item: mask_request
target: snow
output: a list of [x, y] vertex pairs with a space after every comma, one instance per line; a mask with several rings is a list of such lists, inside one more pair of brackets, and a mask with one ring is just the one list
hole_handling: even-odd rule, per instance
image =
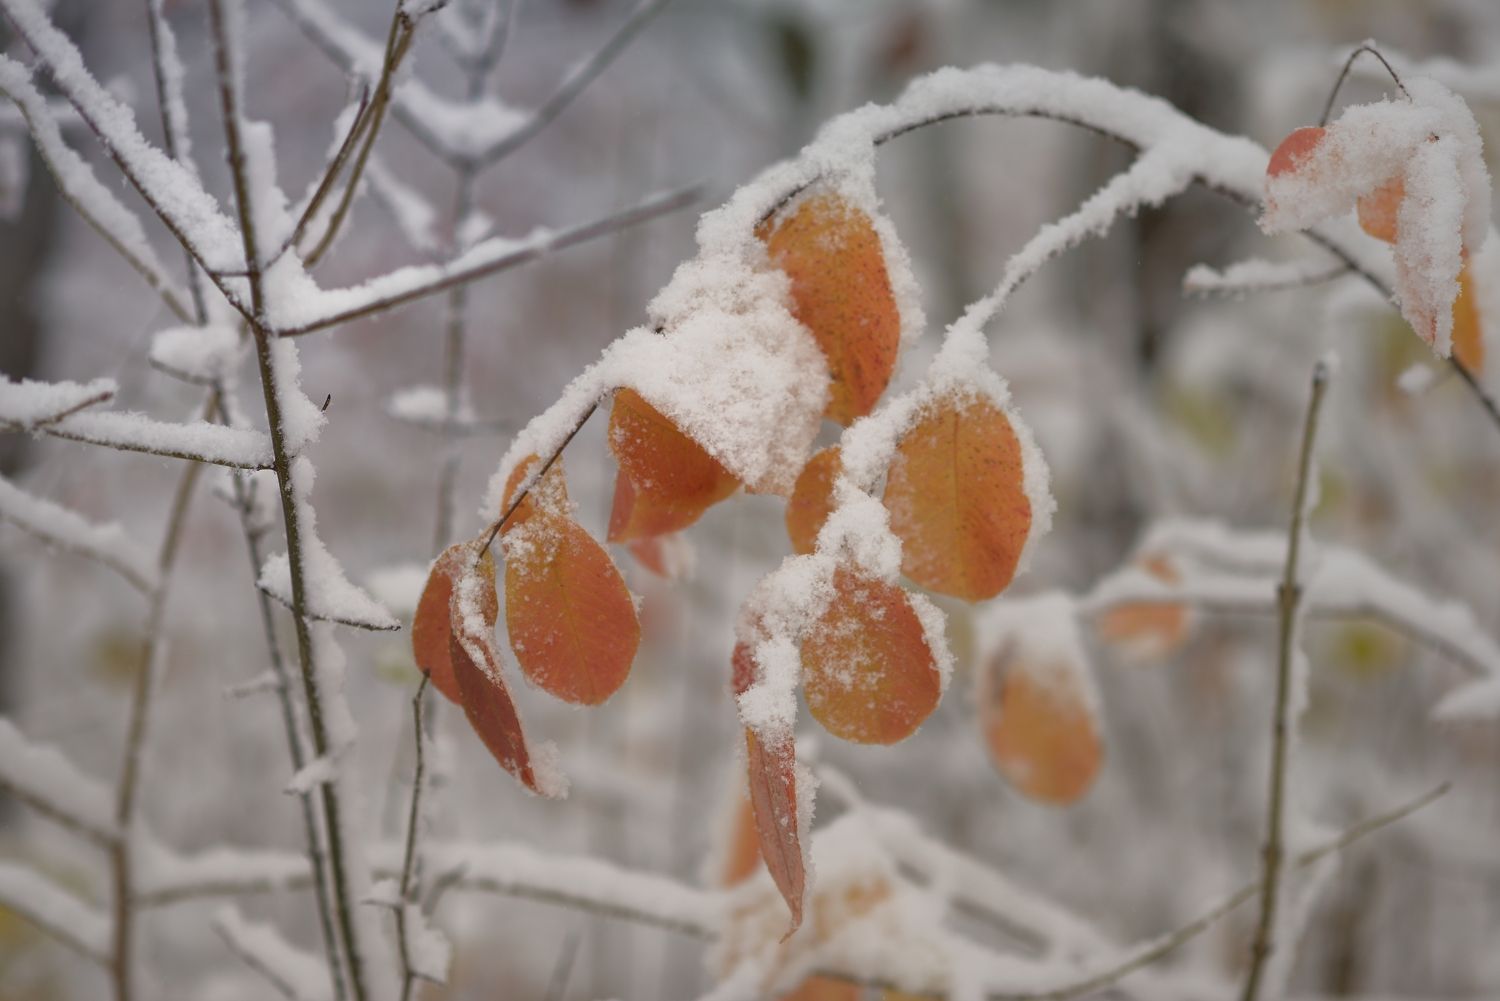
[[114, 97], [89, 73], [75, 45], [51, 23], [38, 0], [4, 0], [3, 6], [14, 28], [45, 63], [53, 80], [108, 149], [132, 183], [146, 194], [175, 231], [184, 234], [209, 270], [231, 271], [243, 269], [242, 244], [235, 226], [189, 170], [169, 158], [144, 138], [137, 126], [133, 111]]
[[104, 785], [81, 771], [64, 755], [56, 749], [29, 741], [9, 720], [0, 716], [0, 785], [13, 795], [56, 817], [81, 824], [90, 831], [109, 836], [115, 833], [113, 797]]
[[95, 379], [86, 383], [68, 382], [51, 383], [26, 379], [15, 381], [0, 373], [0, 421], [15, 430], [28, 431], [53, 423], [77, 411], [112, 399], [118, 389], [113, 379]]
[[[373, 630], [395, 630], [400, 628], [400, 621], [381, 604], [347, 578], [341, 564], [331, 553], [317, 534], [315, 510], [309, 501], [315, 477], [312, 464], [305, 456], [292, 461], [293, 489], [299, 509], [298, 526], [301, 556], [303, 610], [309, 618]], [[269, 556], [259, 574], [258, 587], [287, 607], [294, 607], [290, 563], [286, 553]]]
[[234, 953], [276, 985], [279, 993], [293, 1001], [327, 1001], [332, 995], [328, 964], [320, 957], [291, 946], [271, 924], [252, 922], [244, 918], [234, 906], [225, 906], [217, 911], [209, 923]]
[[[1027, 677], [1071, 702], [1076, 700], [1086, 709], [1098, 728], [1101, 714], [1101, 702], [1081, 632], [1077, 605], [1072, 597], [1060, 591], [1050, 591], [1023, 598], [1003, 598], [985, 606], [975, 620], [976, 645], [985, 662], [999, 653], [1011, 669], [1024, 671]], [[990, 671], [981, 676], [988, 682]]]
[[417, 903], [408, 903], [403, 905], [408, 951], [407, 959], [414, 974], [427, 981], [440, 984], [446, 983], [448, 970], [452, 959], [452, 946], [440, 930], [430, 924]]
[[1290, 261], [1278, 262], [1255, 258], [1238, 262], [1221, 271], [1201, 264], [1190, 269], [1184, 277], [1183, 288], [1185, 293], [1196, 295], [1243, 296], [1247, 294], [1301, 287], [1323, 281], [1347, 272], [1347, 266], [1329, 255]]
[[0, 905], [32, 920], [82, 949], [95, 958], [102, 958], [109, 953], [110, 925], [104, 915], [28, 867], [0, 859]]
[[1321, 139], [1288, 169], [1266, 179], [1266, 208], [1260, 224], [1268, 234], [1303, 230], [1329, 218], [1348, 214], [1359, 198], [1396, 179], [1403, 181], [1405, 195], [1398, 209], [1394, 254], [1397, 270], [1396, 289], [1404, 316], [1440, 357], [1451, 352], [1452, 308], [1464, 252], [1478, 250], [1485, 242], [1490, 226], [1490, 179], [1483, 160], [1482, 142], [1476, 121], [1463, 100], [1434, 80], [1415, 76], [1403, 81], [1409, 97], [1348, 107], [1324, 132]]
[[179, 326], [166, 329], [153, 335], [148, 356], [154, 366], [184, 380], [207, 385], [228, 383], [232, 381], [247, 341], [241, 337], [238, 330], [228, 325], [208, 325], [204, 326]]
[[171, 138], [177, 161], [196, 175], [197, 171], [193, 159], [188, 115], [184, 98], [185, 72], [178, 47], [175, 33], [166, 17], [165, 6], [166, 0], [148, 0], [148, 8], [154, 40], [154, 52], [161, 79], [161, 103], [165, 131]]
[[135, 412], [83, 412], [46, 425], [44, 431], [55, 436], [125, 450], [196, 460], [244, 469], [268, 468], [273, 464], [270, 438], [263, 432], [247, 428], [229, 427], [200, 420], [180, 423], [164, 422]]
[[239, 893], [285, 889], [307, 881], [310, 876], [310, 867], [305, 854], [248, 850], [222, 845], [191, 855], [179, 854], [153, 840], [147, 839], [136, 846], [135, 884], [138, 895], [157, 904], [209, 893]]
[[307, 795], [317, 787], [331, 781], [337, 773], [337, 758], [333, 755], [325, 755], [313, 759], [294, 773], [284, 788], [285, 792], [295, 795]]
[[366, 588], [372, 596], [395, 615], [404, 619], [410, 619], [414, 614], [431, 567], [427, 564], [407, 563], [380, 568], [370, 574], [366, 581]]
[[158, 258], [139, 219], [95, 175], [90, 165], [66, 143], [58, 120], [33, 82], [29, 70], [0, 53], [0, 92], [14, 100], [26, 119], [39, 152], [64, 194], [78, 209], [85, 219], [139, 271], [153, 289], [163, 293], [182, 312], [186, 301], [171, 273]]
[[154, 591], [158, 585], [157, 565], [153, 556], [133, 541], [119, 523], [94, 523], [75, 512], [51, 501], [25, 493], [0, 476], [0, 520], [8, 521], [51, 545], [95, 559], [114, 569], [142, 591]]
[[386, 410], [389, 415], [404, 422], [425, 427], [443, 428], [455, 425], [466, 425], [475, 422], [476, 416], [466, 399], [459, 402], [455, 413], [451, 412], [447, 393], [442, 387], [427, 385], [415, 385], [396, 390], [387, 401]]

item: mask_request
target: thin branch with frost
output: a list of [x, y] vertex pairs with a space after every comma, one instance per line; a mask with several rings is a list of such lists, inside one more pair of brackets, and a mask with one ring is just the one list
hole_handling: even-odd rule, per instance
[[[1471, 609], [1461, 602], [1436, 600], [1356, 551], [1326, 544], [1309, 545], [1308, 562], [1312, 568], [1302, 582], [1302, 612], [1307, 618], [1338, 620], [1370, 617], [1456, 662], [1481, 681], [1500, 678], [1500, 645], [1484, 632]], [[1095, 616], [1126, 605], [1181, 604], [1220, 613], [1265, 615], [1277, 613], [1276, 580], [1259, 565], [1258, 550], [1267, 533], [1230, 532], [1214, 526], [1219, 556], [1233, 556], [1239, 544], [1238, 559], [1251, 561], [1246, 573], [1208, 572], [1184, 565], [1180, 581], [1166, 582], [1130, 565], [1104, 577], [1079, 602], [1082, 613]], [[1151, 551], [1163, 550], [1192, 557], [1203, 555], [1190, 539], [1167, 532], [1146, 547]]]
[[[178, 423], [163, 421], [136, 412], [82, 412], [41, 426], [37, 429], [50, 436], [132, 452], [136, 452], [250, 470], [269, 468], [273, 460], [270, 440], [265, 433], [249, 428], [231, 427], [200, 421]], [[24, 427], [0, 419], [0, 426], [12, 430], [28, 430]]]
[[7, 719], [0, 717], [0, 789], [63, 827], [100, 846], [108, 846], [119, 838], [119, 830], [113, 816], [109, 791], [99, 782], [76, 767], [73, 762], [56, 749], [30, 741]]
[[139, 220], [94, 174], [90, 165], [67, 144], [59, 124], [45, 99], [35, 86], [26, 67], [0, 53], [0, 94], [14, 102], [24, 118], [43, 162], [55, 179], [59, 193], [91, 227], [95, 229], [127, 264], [139, 273], [173, 313], [183, 320], [191, 318], [190, 306], [152, 247]]
[[417, 845], [422, 816], [421, 811], [421, 799], [425, 768], [425, 736], [423, 720], [423, 706], [430, 675], [424, 672], [412, 701], [415, 749], [415, 767], [407, 820], [406, 835], [398, 885], [395, 915], [397, 938], [403, 981], [401, 996], [402, 1001], [409, 999], [417, 976], [410, 937], [414, 931], [408, 928], [408, 907], [412, 907], [419, 890], [415, 884], [415, 871], [417, 860]]
[[1221, 271], [1202, 264], [1193, 266], [1183, 278], [1184, 294], [1205, 297], [1242, 297], [1255, 294], [1304, 288], [1333, 281], [1352, 272], [1346, 263], [1309, 260], [1285, 262], [1272, 262], [1259, 259], [1251, 259], [1236, 263]]
[[[276, 288], [278, 292], [288, 293], [266, 318], [275, 336], [295, 337], [379, 313], [547, 256], [552, 252], [615, 233], [690, 205], [699, 198], [700, 188], [693, 186], [653, 195], [615, 213], [562, 230], [541, 230], [521, 240], [490, 238], [444, 263], [403, 267], [355, 288], [321, 290], [303, 283], [304, 274], [296, 276], [297, 286]], [[265, 276], [268, 283], [277, 283], [283, 276], [273, 270]]]
[[133, 542], [118, 523], [94, 523], [70, 509], [46, 499], [29, 495], [0, 476], [0, 521], [9, 522], [53, 547], [94, 560], [113, 570], [140, 591], [150, 593], [157, 585], [156, 567], [150, 556]]
[[96, 963], [108, 964], [108, 921], [103, 915], [31, 868], [0, 859], [0, 906], [27, 920], [63, 944]]
[[14, 381], [0, 374], [0, 424], [14, 431], [33, 432], [89, 408], [113, 399], [118, 387], [112, 379], [95, 379], [87, 383], [67, 382], [52, 383], [26, 379]]
[[1274, 700], [1270, 778], [1259, 919], [1251, 946], [1251, 963], [1241, 996], [1242, 1001], [1257, 1001], [1266, 961], [1274, 947], [1272, 935], [1275, 924], [1284, 852], [1284, 801], [1291, 750], [1293, 661], [1302, 654], [1296, 649], [1301, 592], [1298, 557], [1302, 545], [1309, 484], [1313, 474], [1313, 451], [1321, 406], [1332, 374], [1329, 360], [1318, 361], [1312, 375], [1311, 392], [1301, 444], [1283, 579], [1277, 593], [1279, 615], [1276, 682]]
[[[313, 530], [311, 507], [304, 494], [311, 489], [312, 465], [296, 454], [312, 429], [288, 425], [305, 423], [310, 405], [297, 382], [295, 347], [275, 344], [262, 325], [269, 304], [260, 266], [261, 261], [247, 152], [243, 139], [238, 73], [242, 62], [235, 45], [236, 35], [228, 30], [225, 0], [210, 0], [209, 12], [221, 109], [252, 307], [251, 322], [283, 514], [292, 616], [298, 646], [304, 697], [312, 738], [312, 759], [327, 758], [335, 747], [329, 730], [337, 729], [340, 751], [353, 740], [354, 722], [342, 697], [339, 668], [320, 662], [307, 612], [309, 584], [305, 547]], [[342, 998], [345, 981], [355, 1001], [366, 999], [367, 979], [356, 929], [354, 877], [349, 868], [351, 829], [343, 821], [337, 780], [318, 784], [328, 867], [326, 930], [338, 931], [327, 944], [336, 997]], [[306, 482], [294, 482], [293, 460], [303, 464]], [[336, 650], [324, 650], [322, 657], [337, 656]], [[269, 156], [269, 150], [259, 149], [256, 155]], [[331, 681], [336, 690], [325, 690]]]
[[210, 926], [231, 952], [262, 977], [282, 996], [291, 1001], [325, 1001], [330, 997], [327, 967], [318, 959], [293, 947], [269, 923], [255, 923], [248, 921], [234, 907], [224, 907], [211, 919]]

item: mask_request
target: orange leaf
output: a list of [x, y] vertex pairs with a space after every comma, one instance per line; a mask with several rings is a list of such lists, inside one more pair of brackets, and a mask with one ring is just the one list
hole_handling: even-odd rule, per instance
[[804, 691], [811, 714], [830, 732], [843, 739], [861, 743], [891, 744], [911, 735], [935, 708], [941, 692], [941, 679], [935, 658], [908, 595], [899, 587], [840, 568], [833, 577], [834, 598], [802, 642], [801, 653]]
[[[450, 602], [451, 627], [447, 637], [454, 684], [462, 706], [471, 726], [497, 761], [532, 791], [549, 796], [558, 793], [539, 781], [517, 712], [501, 673], [499, 656], [494, 644], [493, 619], [482, 625], [464, 612], [461, 590], [463, 578], [461, 568], [449, 579], [453, 592]], [[488, 609], [495, 601], [495, 565], [487, 554], [475, 570], [476, 580], [469, 585], [481, 588], [475, 601], [488, 617]]]
[[[1100, 637], [1117, 648], [1129, 659], [1142, 662], [1161, 660], [1180, 649], [1187, 637], [1190, 617], [1188, 609], [1181, 602], [1144, 602], [1120, 605], [1108, 611], [1097, 619], [1096, 628]], [[1167, 584], [1180, 582], [1180, 575], [1168, 557], [1158, 553], [1145, 556], [1136, 562], [1142, 570]]]
[[1307, 158], [1322, 141], [1326, 132], [1324, 127], [1300, 127], [1288, 135], [1271, 155], [1267, 169], [1267, 174], [1272, 177], [1295, 171], [1303, 160]]
[[[980, 724], [997, 769], [1024, 795], [1046, 803], [1067, 804], [1083, 796], [1094, 780], [1102, 764], [1103, 751], [1096, 720], [1073, 665], [1058, 663], [1031, 664], [1019, 659], [1006, 664], [997, 659], [988, 666], [980, 688]], [[1003, 672], [1003, 678], [997, 685], [993, 676]]]
[[[504, 526], [506, 533], [526, 523], [539, 509], [565, 516], [568, 511], [568, 496], [560, 455], [548, 469], [545, 475], [528, 492]], [[537, 465], [539, 458], [533, 454], [516, 464], [509, 476], [499, 514], [503, 515], [513, 503], [517, 489]]]
[[1368, 235], [1393, 245], [1397, 239], [1397, 221], [1401, 202], [1405, 197], [1405, 180], [1399, 174], [1357, 200], [1357, 215], [1360, 226]]
[[817, 535], [833, 509], [832, 490], [840, 465], [840, 449], [832, 445], [814, 454], [800, 473], [785, 512], [786, 526], [794, 551], [800, 555], [815, 551]]
[[738, 480], [705, 450], [631, 388], [617, 390], [608, 427], [609, 445], [620, 465], [607, 541], [622, 542], [676, 532], [694, 523], [709, 507], [730, 495], [739, 486]]
[[771, 743], [763, 743], [754, 730], [746, 727], [747, 765], [751, 802], [762, 856], [775, 883], [791, 912], [791, 931], [802, 923], [805, 885], [805, 864], [800, 841], [794, 747], [788, 736]]
[[[789, 735], [768, 743], [761, 740], [752, 728], [745, 729], [749, 797], [761, 856], [792, 914], [791, 930], [795, 931], [802, 922], [805, 885], [805, 860], [800, 839], [794, 743]], [[732, 686], [736, 696], [741, 695], [754, 683], [756, 672], [750, 646], [737, 642], [732, 655]]]
[[[449, 547], [435, 561], [417, 606], [411, 629], [413, 655], [417, 666], [440, 692], [456, 704], [462, 702], [450, 654], [451, 614], [450, 608], [455, 578], [463, 574], [475, 555], [475, 543], [463, 542]], [[498, 602], [492, 585], [486, 593], [482, 609], [490, 627], [494, 627], [498, 614]], [[480, 569], [493, 582], [495, 571], [493, 560], [487, 549], [481, 558]]]
[[824, 415], [844, 426], [871, 411], [894, 373], [900, 340], [900, 319], [879, 236], [869, 216], [834, 193], [809, 196], [772, 230], [767, 222], [756, 233], [766, 242], [771, 261], [790, 277], [793, 315], [809, 329], [827, 359], [831, 377], [830, 398]]
[[693, 550], [686, 537], [675, 534], [651, 536], [627, 542], [626, 548], [639, 563], [655, 575], [671, 580], [679, 579], [690, 574], [694, 561]]
[[852, 981], [820, 976], [815, 976], [807, 979], [789, 994], [783, 995], [780, 1001], [859, 1001], [862, 993], [862, 986]]
[[575, 520], [539, 510], [523, 528], [511, 530], [505, 537], [507, 627], [511, 645], [528, 679], [564, 701], [590, 705], [602, 703], [621, 686], [629, 672], [641, 636], [633, 600], [608, 553]]
[[884, 501], [891, 514], [891, 528], [903, 544], [903, 571], [909, 579], [931, 590], [970, 601], [986, 600], [1000, 593], [1012, 579], [1031, 527], [1032, 511], [1023, 483], [1024, 472], [1020, 443], [1005, 412], [984, 396], [962, 401], [950, 398], [939, 401], [902, 439], [888, 473]]
[[722, 860], [719, 882], [721, 886], [728, 887], [736, 885], [750, 878], [761, 864], [758, 827], [756, 823], [753, 805], [747, 790], [736, 808], [725, 854]]
[[1453, 353], [1469, 370], [1477, 375], [1483, 371], [1485, 360], [1485, 345], [1483, 339], [1483, 329], [1474, 291], [1473, 275], [1466, 259], [1459, 276], [1460, 290], [1453, 306]]

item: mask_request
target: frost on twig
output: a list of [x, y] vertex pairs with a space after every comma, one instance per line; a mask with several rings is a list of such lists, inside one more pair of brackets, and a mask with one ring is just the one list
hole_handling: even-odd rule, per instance
[[97, 963], [106, 963], [109, 950], [109, 924], [104, 915], [30, 868], [19, 864], [0, 860], [0, 906], [25, 918], [65, 945]]
[[140, 591], [149, 592], [157, 588], [158, 576], [154, 558], [134, 543], [118, 523], [94, 523], [68, 508], [43, 498], [31, 496], [0, 476], [0, 521], [7, 521], [52, 546], [93, 559], [116, 571]]
[[327, 966], [322, 960], [290, 945], [271, 924], [249, 922], [234, 907], [224, 907], [211, 919], [211, 926], [232, 952], [260, 975], [281, 995], [291, 1001], [327, 1001], [332, 997]]
[[59, 751], [30, 741], [9, 721], [0, 716], [0, 789], [65, 827], [99, 844], [109, 845], [119, 836], [114, 816], [112, 795], [101, 783], [84, 773]]
[[1253, 258], [1236, 263], [1221, 271], [1201, 264], [1190, 269], [1183, 279], [1183, 290], [1186, 294], [1206, 297], [1217, 296], [1241, 297], [1252, 294], [1300, 288], [1328, 282], [1350, 273], [1349, 265], [1335, 260], [1312, 259], [1286, 262], [1274, 262]]
[[111, 379], [96, 379], [86, 383], [66, 382], [50, 383], [26, 379], [14, 381], [0, 374], [0, 423], [10, 430], [27, 432], [38, 430], [83, 410], [112, 399], [117, 391], [117, 384]]

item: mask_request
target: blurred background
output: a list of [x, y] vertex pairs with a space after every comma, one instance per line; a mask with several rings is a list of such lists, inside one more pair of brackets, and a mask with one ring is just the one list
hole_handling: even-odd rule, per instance
[[[830, 115], [895, 96], [911, 77], [942, 66], [1016, 61], [1100, 76], [1159, 95], [1211, 126], [1273, 146], [1292, 128], [1316, 121], [1347, 49], [1367, 37], [1414, 60], [1445, 58], [1472, 68], [1461, 87], [1492, 144], [1500, 131], [1500, 6], [1489, 0], [673, 0], [553, 124], [476, 180], [474, 208], [506, 235], [583, 221], [656, 190], [702, 181], [707, 193], [696, 207], [472, 286], [465, 385], [474, 411], [499, 430], [462, 439], [451, 538], [478, 531], [483, 486], [516, 430], [619, 333], [643, 320], [645, 304], [692, 249], [694, 219], [764, 167], [795, 152]], [[1058, 517], [1015, 593], [1084, 589], [1126, 560], [1155, 519], [1198, 516], [1245, 528], [1284, 527], [1310, 364], [1331, 347], [1344, 359], [1326, 414], [1314, 534], [1361, 550], [1434, 596], [1468, 601], [1486, 631], [1500, 631], [1500, 434], [1446, 368], [1417, 396], [1400, 391], [1397, 376], [1432, 360], [1396, 313], [1344, 283], [1224, 302], [1184, 298], [1186, 269], [1304, 250], [1262, 237], [1242, 207], [1197, 190], [1052, 264], [992, 326], [993, 358], [1050, 462]], [[1028, 802], [995, 774], [976, 730], [967, 610], [947, 602], [960, 673], [919, 735], [894, 748], [853, 747], [824, 736], [816, 747], [872, 800], [910, 810], [926, 829], [1082, 912], [1121, 940], [1163, 932], [1257, 870], [1275, 628], [1269, 618], [1206, 616], [1170, 657], [1130, 664], [1102, 642], [1090, 649], [1102, 696], [1107, 764], [1089, 795], [1065, 809]], [[1313, 912], [1291, 983], [1297, 995], [1464, 999], [1500, 996], [1500, 741], [1493, 723], [1433, 723], [1429, 709], [1465, 678], [1453, 663], [1370, 621], [1311, 625], [1312, 702], [1304, 722], [1304, 805], [1317, 822], [1336, 829], [1450, 778], [1455, 792], [1419, 816], [1352, 849]], [[559, 743], [574, 793], [556, 804], [526, 797], [492, 762], [450, 705], [436, 706], [435, 836], [532, 842], [696, 881], [736, 789], [739, 731], [727, 685], [734, 610], [754, 583], [789, 552], [777, 497], [747, 496], [714, 508], [692, 532], [697, 575], [668, 583], [615, 554], [643, 605], [645, 640], [630, 682], [604, 708], [575, 712], [530, 689], [518, 694], [532, 734]], [[301, 833], [275, 701], [224, 694], [266, 667], [243, 540], [229, 506], [199, 490], [167, 614], [171, 644], [153, 727], [144, 813], [152, 830], [185, 852], [219, 844], [298, 849]], [[61, 199], [12, 115], [0, 118], [0, 365], [9, 378], [118, 379], [120, 406], [185, 420], [200, 394], [149, 367], [146, 344], [172, 317]], [[881, 192], [917, 267], [933, 336], [995, 282], [1009, 253], [1128, 163], [1127, 151], [1054, 122], [982, 120], [924, 129], [881, 150]], [[305, 391], [331, 400], [328, 426], [314, 450], [321, 534], [356, 581], [433, 557], [444, 442], [388, 414], [393, 392], [443, 380], [444, 302], [430, 300], [302, 342]], [[107, 781], [116, 773], [144, 606], [113, 577], [0, 524], [0, 710]], [[701, 943], [523, 900], [452, 894], [438, 913], [456, 946], [451, 985], [427, 998], [542, 998], [562, 968], [565, 998], [691, 999], [713, 982]], [[275, 125], [282, 183], [297, 191], [318, 173], [350, 84], [277, 2], [248, 0], [248, 112]], [[155, 545], [175, 479], [173, 461], [0, 434], [0, 474]], [[413, 765], [408, 702], [417, 677], [404, 634], [345, 634], [365, 813], [381, 838], [401, 836]], [[379, 196], [361, 198], [321, 277], [340, 284], [443, 254], [452, 244], [457, 175], [395, 121], [376, 147], [387, 172], [431, 203], [430, 246], [414, 248]], [[626, 0], [525, 0], [489, 86], [508, 106], [534, 108], [629, 15]], [[141, 947], [173, 998], [237, 1000], [266, 994], [205, 926], [207, 903], [151, 911]], [[58, 0], [54, 13], [153, 138], [158, 135], [144, 1]], [[101, 975], [0, 910], [0, 998], [15, 1001], [103, 996]], [[168, 0], [186, 64], [193, 139], [210, 189], [229, 197], [202, 3]], [[25, 858], [88, 896], [101, 893], [95, 856], [0, 799], [0, 855]], [[585, 525], [602, 535], [614, 472], [596, 419], [566, 454], [571, 491]], [[1176, 957], [1188, 969], [1235, 971], [1249, 934], [1247, 911]], [[423, 33], [406, 70], [445, 95], [467, 86], [437, 31]], [[318, 939], [307, 899], [247, 901], [306, 944]], [[374, 40], [384, 36], [389, 4], [343, 0], [331, 6]], [[1390, 84], [1361, 67], [1340, 101], [1373, 100]], [[935, 335], [904, 358], [897, 387], [920, 372]], [[98, 146], [77, 129], [68, 138], [98, 165]]]

